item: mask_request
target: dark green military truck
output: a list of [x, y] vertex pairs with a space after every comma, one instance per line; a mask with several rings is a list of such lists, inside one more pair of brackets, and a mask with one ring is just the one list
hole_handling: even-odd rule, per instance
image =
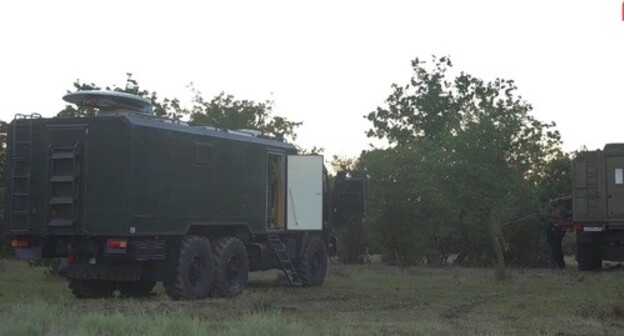
[[95, 107], [99, 110], [98, 116], [81, 118], [42, 118], [38, 116], [19, 116], [9, 125], [6, 169], [5, 220], [6, 230], [18, 259], [64, 258], [69, 286], [77, 297], [107, 297], [117, 290], [123, 295], [138, 296], [149, 294], [157, 282], [163, 282], [167, 293], [172, 299], [201, 299], [210, 295], [225, 296], [236, 295], [244, 288], [250, 271], [282, 269], [293, 285], [318, 286], [323, 283], [327, 270], [327, 242], [332, 240], [330, 227], [333, 213], [341, 213], [332, 204], [321, 156], [300, 156], [293, 145], [249, 130], [227, 131], [153, 117], [150, 101], [129, 94], [106, 91], [80, 91], [63, 97], [69, 102]]
[[609, 144], [602, 150], [580, 152], [573, 161], [573, 182], [572, 199], [573, 219], [572, 226], [577, 232], [577, 257], [580, 270], [596, 270], [602, 268], [602, 260], [619, 261], [624, 261], [624, 144]]

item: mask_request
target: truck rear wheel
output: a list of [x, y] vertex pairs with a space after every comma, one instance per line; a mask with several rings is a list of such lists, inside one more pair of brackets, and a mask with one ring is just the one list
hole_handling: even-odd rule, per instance
[[174, 300], [190, 300], [206, 298], [209, 294], [213, 284], [215, 266], [214, 259], [209, 240], [205, 237], [193, 236], [187, 236], [182, 241], [174, 280], [165, 284], [165, 289], [168, 296]]
[[70, 279], [69, 280], [69, 287], [75, 297], [80, 299], [91, 298], [103, 298], [112, 297], [115, 287], [114, 282], [101, 280]]
[[213, 288], [211, 294], [214, 296], [228, 297], [240, 294], [247, 284], [249, 273], [249, 259], [246, 248], [243, 242], [234, 237], [220, 237], [212, 241], [213, 250], [215, 261], [215, 276]]
[[596, 271], [602, 269], [602, 257], [600, 251], [600, 245], [596, 242], [591, 242], [587, 243], [577, 243], [577, 257], [578, 267], [580, 271]]
[[122, 297], [133, 297], [137, 298], [149, 296], [156, 284], [156, 281], [133, 281], [129, 282], [120, 282], [116, 285]]
[[323, 283], [326, 276], [328, 263], [328, 258], [325, 244], [321, 238], [315, 235], [306, 238], [304, 241], [300, 257], [298, 261], [296, 269], [298, 274], [302, 281], [303, 286], [311, 287], [312, 286], [321, 286]]

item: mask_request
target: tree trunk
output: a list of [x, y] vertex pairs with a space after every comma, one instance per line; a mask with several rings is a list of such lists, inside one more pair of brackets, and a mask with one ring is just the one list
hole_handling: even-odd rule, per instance
[[495, 274], [497, 280], [504, 280], [509, 279], [509, 275], [507, 271], [506, 266], [502, 244], [502, 235], [500, 226], [495, 219], [490, 219], [490, 233], [492, 244], [495, 254], [496, 260], [495, 267], [496, 269]]

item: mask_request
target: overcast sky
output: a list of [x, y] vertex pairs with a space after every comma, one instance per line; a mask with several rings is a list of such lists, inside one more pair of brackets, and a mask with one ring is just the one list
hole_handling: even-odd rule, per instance
[[624, 142], [624, 22], [622, 18], [622, 0], [534, 1], [299, 1], [3, 1], [0, 6], [0, 119], [10, 121], [15, 113], [37, 112], [50, 117], [65, 106], [61, 98], [76, 78], [101, 85], [124, 84], [125, 72], [132, 72], [142, 87], [166, 96], [190, 100], [187, 84], [191, 81], [207, 98], [224, 91], [237, 97], [258, 100], [275, 99], [275, 113], [305, 123], [299, 130], [298, 144], [303, 147], [324, 146], [327, 155], [356, 156], [371, 142], [363, 135], [369, 124], [362, 116], [379, 106], [389, 94], [391, 83], [405, 83], [411, 75], [410, 60], [416, 57], [429, 58], [431, 54], [450, 55], [456, 68], [488, 80], [501, 77], [515, 80], [522, 96], [534, 106], [534, 113], [540, 120], [556, 122], [564, 141], [564, 149], [601, 148], [608, 142]]

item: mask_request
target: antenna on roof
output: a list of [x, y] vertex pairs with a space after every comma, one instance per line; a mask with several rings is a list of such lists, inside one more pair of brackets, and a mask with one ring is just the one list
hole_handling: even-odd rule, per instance
[[131, 94], [123, 92], [103, 90], [83, 90], [66, 94], [63, 99], [68, 102], [81, 107], [86, 106], [98, 108], [98, 114], [137, 113], [147, 115], [154, 115], [153, 108], [150, 100]]

